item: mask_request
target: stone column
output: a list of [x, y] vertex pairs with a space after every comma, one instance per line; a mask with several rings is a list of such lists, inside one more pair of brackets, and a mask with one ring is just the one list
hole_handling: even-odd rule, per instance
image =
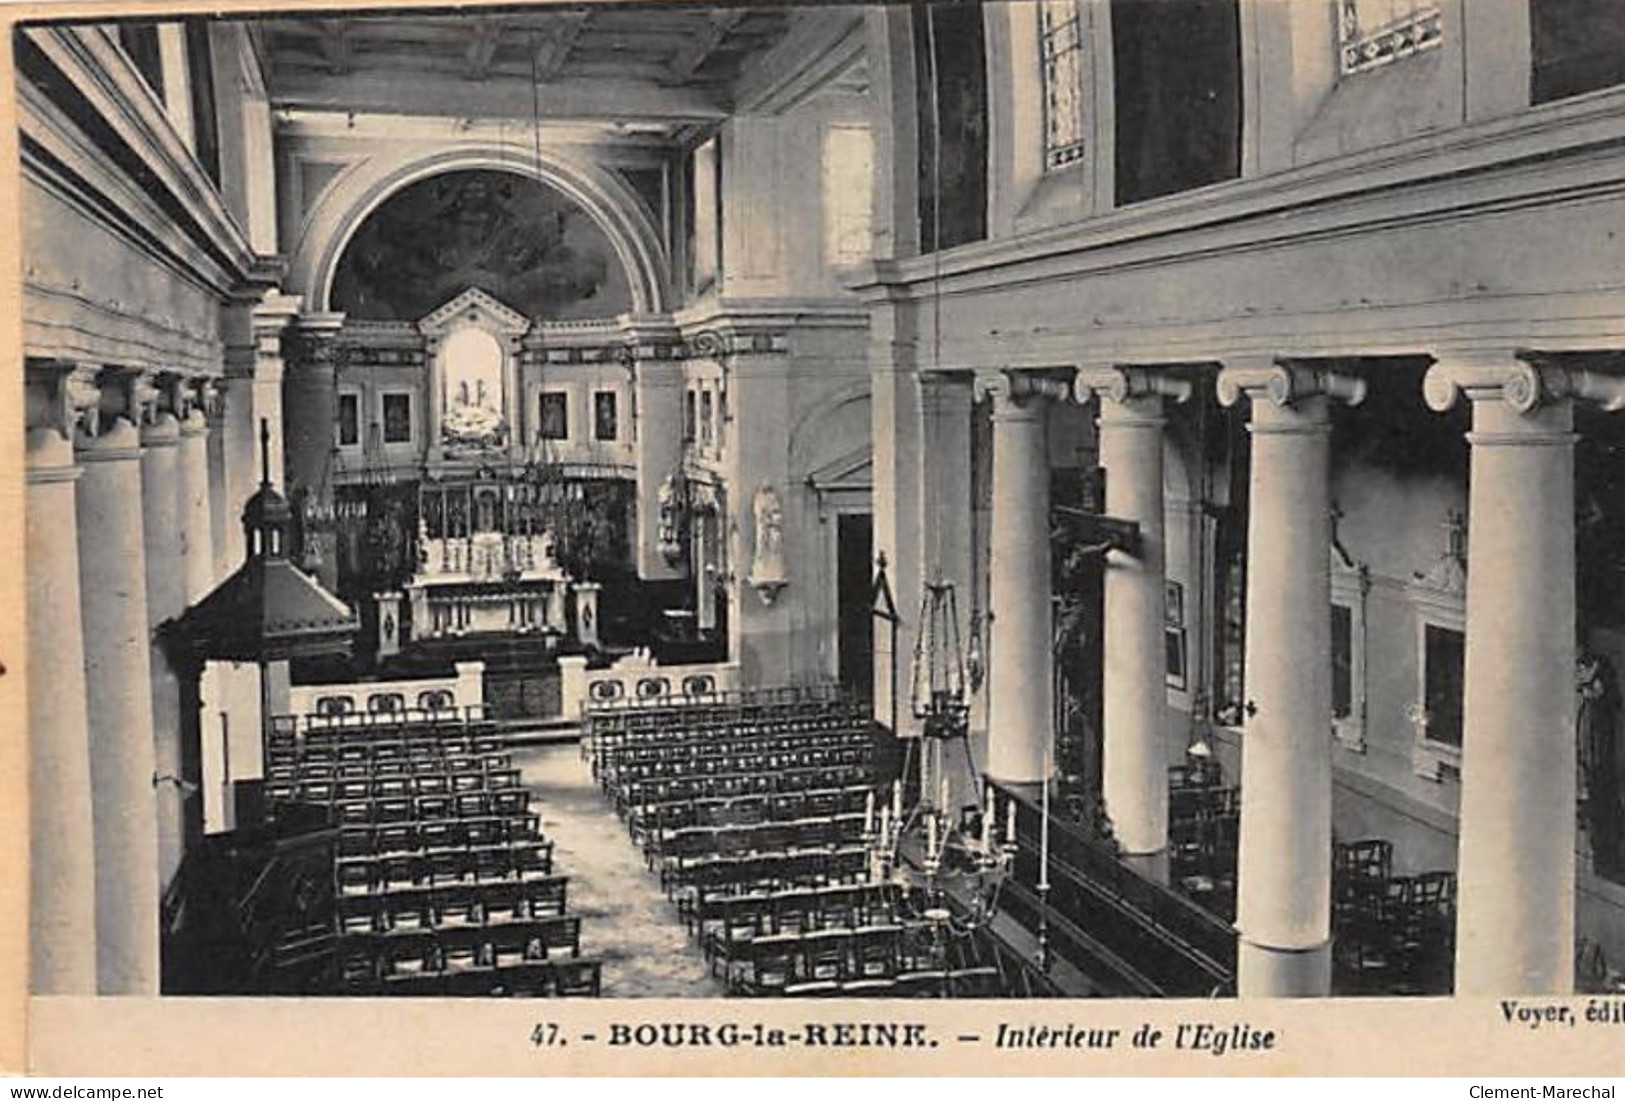
[[98, 985], [100, 994], [158, 995], [160, 971], [158, 823], [153, 785], [154, 759], [153, 714], [146, 579], [140, 434], [129, 419], [104, 412], [100, 432], [79, 434], [77, 452], [84, 471], [78, 490], [79, 568], [82, 590], [92, 597], [82, 605], [86, 694], [90, 734], [96, 866], [96, 934]]
[[1471, 360], [1440, 360], [1423, 383], [1426, 400], [1436, 410], [1448, 409], [1465, 393], [1472, 405], [1464, 710], [1455, 991], [1462, 996], [1572, 993], [1576, 860], [1574, 464], [1573, 402], [1576, 398], [1597, 400], [1610, 410], [1625, 407], [1625, 380], [1557, 366], [1537, 367], [1508, 355]]
[[1106, 513], [1115, 518], [1139, 524], [1138, 553], [1113, 552], [1107, 557], [1104, 584], [1103, 800], [1124, 855], [1144, 859], [1153, 871], [1165, 875], [1168, 822], [1168, 792], [1163, 465], [1164, 396], [1188, 400], [1190, 383], [1144, 369], [1099, 368], [1082, 371], [1075, 381], [1075, 396], [1082, 402], [1098, 396], [1100, 461], [1106, 472]]
[[[180, 495], [177, 491], [180, 425], [173, 413], [153, 408], [140, 430], [143, 533], [149, 639], [159, 625], [181, 613], [185, 607], [185, 578], [181, 538]], [[166, 884], [179, 866], [182, 854], [184, 808], [181, 751], [182, 726], [180, 681], [164, 650], [154, 640], [149, 648], [159, 844], [159, 877]]]
[[179, 496], [180, 537], [184, 562], [184, 605], [189, 606], [208, 594], [215, 582], [208, 445], [209, 423], [201, 407], [192, 405], [179, 424], [180, 437], [176, 486]]
[[[287, 335], [282, 392], [289, 502], [297, 509], [306, 497], [331, 507], [337, 440], [338, 364], [342, 353], [333, 340], [345, 320], [342, 313], [302, 314]], [[331, 590], [337, 587], [337, 541], [332, 532], [306, 533], [307, 553], [313, 552], [320, 582]]]
[[991, 778], [1014, 783], [1040, 783], [1047, 779], [1046, 758], [1053, 739], [1053, 643], [1049, 514], [1049, 467], [1046, 426], [1047, 399], [1069, 396], [1070, 386], [1057, 380], [1004, 370], [978, 379], [978, 386], [993, 399], [993, 511], [990, 553], [990, 641], [988, 649], [990, 708], [987, 773]]
[[629, 323], [626, 335], [632, 350], [634, 408], [631, 418], [638, 496], [634, 553], [639, 577], [649, 581], [680, 577], [680, 571], [660, 550], [661, 509], [659, 503], [661, 488], [680, 468], [683, 457], [682, 407], [683, 375], [680, 362], [672, 358], [676, 332], [652, 322], [641, 324]]
[[[95, 856], [78, 555], [75, 492], [79, 473], [71, 447], [57, 424], [31, 426], [27, 432], [25, 540], [27, 582], [28, 670], [30, 761], [30, 990], [36, 994], [95, 994], [97, 984]], [[66, 380], [52, 380], [51, 389], [64, 385]]]
[[1238, 879], [1238, 991], [1241, 996], [1324, 996], [1330, 990], [1331, 738], [1329, 519], [1330, 398], [1356, 403], [1364, 397], [1364, 382], [1298, 364], [1227, 366], [1218, 377], [1218, 394], [1223, 405], [1250, 399], [1252, 436], [1245, 658], [1246, 692]]

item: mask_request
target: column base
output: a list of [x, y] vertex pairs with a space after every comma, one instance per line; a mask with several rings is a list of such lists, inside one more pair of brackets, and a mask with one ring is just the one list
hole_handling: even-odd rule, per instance
[[1331, 966], [1330, 941], [1309, 949], [1288, 949], [1255, 944], [1243, 938], [1238, 943], [1237, 989], [1239, 997], [1324, 997], [1330, 994]]
[[1122, 853], [1119, 860], [1143, 877], [1165, 886], [1169, 885], [1170, 869], [1169, 853], [1166, 848], [1155, 852], [1145, 853]]

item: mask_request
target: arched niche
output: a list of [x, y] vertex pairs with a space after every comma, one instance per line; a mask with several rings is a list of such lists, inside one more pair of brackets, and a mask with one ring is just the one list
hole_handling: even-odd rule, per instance
[[419, 319], [469, 288], [480, 289], [528, 318], [569, 321], [617, 316], [633, 309], [629, 277], [607, 232], [582, 204], [545, 182], [513, 172], [480, 168], [456, 170], [420, 179], [394, 192], [358, 225], [338, 257], [328, 295], [330, 307], [352, 320], [396, 322]]
[[572, 202], [605, 233], [627, 281], [633, 315], [660, 314], [668, 308], [669, 264], [658, 230], [643, 212], [633, 191], [612, 172], [547, 149], [539, 155], [528, 145], [480, 141], [428, 154], [409, 149], [383, 151], [347, 166], [321, 193], [302, 220], [296, 244], [291, 253], [284, 289], [304, 296], [306, 303], [317, 310], [331, 310], [334, 276], [343, 253], [370, 215], [397, 193], [421, 181], [461, 170], [489, 169], [542, 182]]
[[501, 452], [521, 453], [523, 436], [519, 370], [522, 338], [531, 326], [527, 318], [478, 288], [470, 288], [417, 322], [423, 338], [430, 372], [429, 401], [430, 440], [427, 456], [433, 465], [445, 459], [488, 457]]

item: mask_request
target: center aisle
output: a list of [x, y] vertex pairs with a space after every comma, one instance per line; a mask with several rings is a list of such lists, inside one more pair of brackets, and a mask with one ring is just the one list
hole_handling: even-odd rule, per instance
[[582, 917], [582, 953], [603, 959], [602, 994], [606, 997], [704, 998], [724, 995], [722, 984], [711, 977], [702, 952], [692, 943], [654, 876], [646, 871], [640, 851], [630, 842], [625, 828], [603, 796], [575, 744], [561, 744], [532, 749], [515, 749], [512, 755], [523, 782], [534, 794], [544, 836], [554, 841], [555, 866], [569, 876], [569, 911]]

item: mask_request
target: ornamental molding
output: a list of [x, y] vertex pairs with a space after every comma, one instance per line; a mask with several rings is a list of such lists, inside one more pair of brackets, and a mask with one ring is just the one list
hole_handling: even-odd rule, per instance
[[520, 337], [530, 330], [531, 323], [529, 319], [480, 288], [470, 287], [421, 319], [417, 324], [418, 330], [429, 338], [442, 337], [459, 328], [470, 325], [490, 330], [511, 337]]

